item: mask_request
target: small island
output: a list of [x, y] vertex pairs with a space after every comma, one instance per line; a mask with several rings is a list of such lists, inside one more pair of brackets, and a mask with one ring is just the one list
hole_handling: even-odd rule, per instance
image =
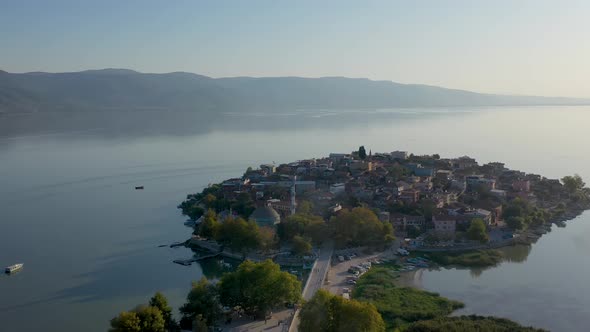
[[[208, 186], [202, 192], [189, 195], [178, 207], [190, 219], [185, 223], [193, 228], [193, 236], [183, 244], [193, 249], [195, 256], [188, 260], [174, 261], [184, 265], [218, 256], [244, 261], [238, 271], [256, 262], [268, 269], [294, 276], [301, 285], [300, 297], [292, 291], [300, 287], [291, 279], [289, 288], [281, 293], [296, 308], [286, 309], [275, 301], [253, 306], [248, 297], [232, 302], [223, 289], [233, 277], [226, 272], [219, 287], [203, 279], [199, 285], [221, 295], [223, 305], [230, 304], [255, 318], [288, 317], [278, 320], [278, 325], [287, 325], [303, 331], [317, 330], [317, 321], [326, 322], [320, 331], [333, 331], [338, 326], [360, 324], [368, 331], [398, 330], [437, 331], [464, 326], [478, 326], [483, 331], [538, 331], [501, 318], [473, 316], [448, 317], [463, 304], [432, 293], [410, 287], [402, 279], [416, 269], [449, 266], [483, 268], [496, 265], [503, 260], [502, 247], [529, 245], [552, 229], [552, 224], [561, 227], [590, 207], [590, 190], [579, 175], [566, 176], [559, 180], [509, 169], [501, 161], [481, 165], [472, 157], [442, 158], [438, 155], [416, 155], [403, 151], [373, 153], [362, 147], [350, 153], [332, 153], [327, 157], [308, 159], [279, 165], [264, 164], [257, 168], [248, 168], [242, 176]], [[216, 323], [219, 317], [205, 319], [205, 312], [186, 309], [193, 300], [190, 293], [183, 311], [184, 326]], [[364, 312], [356, 316], [321, 316], [327, 312]], [[225, 317], [236, 314], [232, 308]], [[284, 310], [295, 310], [285, 315]]]

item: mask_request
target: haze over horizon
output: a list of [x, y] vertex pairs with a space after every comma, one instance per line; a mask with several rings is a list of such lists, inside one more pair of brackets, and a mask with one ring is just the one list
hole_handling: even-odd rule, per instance
[[497, 1], [484, 3], [461, 0], [443, 2], [417, 1], [410, 3], [399, 1], [329, 1], [318, 3], [311, 1], [286, 2], [264, 1], [179, 1], [168, 3], [153, 1], [109, 1], [93, 2], [68, 0], [52, 1], [26, 0], [4, 2], [0, 7], [0, 38], [4, 41], [0, 69], [10, 72], [67, 72], [104, 68], [123, 68], [156, 73], [183, 71], [215, 77], [249, 76], [256, 77], [298, 76], [303, 77], [344, 76], [417, 84], [424, 84], [485, 93], [590, 98], [590, 42], [586, 35], [590, 28], [590, 4], [583, 1]]

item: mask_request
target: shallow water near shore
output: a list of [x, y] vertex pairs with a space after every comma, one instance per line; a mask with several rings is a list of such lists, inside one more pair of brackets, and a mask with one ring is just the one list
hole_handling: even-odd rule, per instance
[[[511, 168], [555, 178], [578, 173], [590, 183], [590, 157], [587, 153], [590, 107], [525, 107], [505, 108], [350, 111], [322, 111], [263, 116], [259, 114], [219, 114], [215, 119], [204, 119], [195, 114], [159, 112], [64, 116], [59, 114], [0, 116], [0, 266], [22, 262], [26, 264], [21, 272], [11, 276], [0, 275], [0, 322], [6, 331], [37, 331], [41, 329], [65, 331], [106, 331], [110, 317], [147, 300], [156, 291], [163, 291], [175, 308], [182, 304], [192, 282], [204, 274], [199, 264], [186, 267], [174, 264], [171, 260], [191, 257], [192, 252], [184, 248], [157, 247], [186, 239], [191, 234], [176, 206], [187, 194], [199, 191], [208, 184], [241, 175], [247, 167], [274, 161], [278, 163], [327, 155], [331, 152], [349, 152], [363, 145], [374, 152], [407, 150], [417, 154], [438, 153], [444, 157], [470, 155], [482, 162], [501, 161]], [[586, 317], [590, 314], [590, 258], [590, 215], [586, 212], [563, 228], [555, 228], [528, 249], [515, 248], [510, 262], [482, 271], [456, 270], [424, 271], [421, 280], [423, 287], [464, 302], [467, 307], [459, 312], [503, 316], [523, 323], [558, 331], [584, 330]], [[143, 185], [145, 190], [133, 189]]]
[[590, 244], [587, 240], [590, 235], [590, 215], [588, 211], [568, 223], [566, 228], [553, 227], [552, 232], [543, 236], [532, 246], [516, 246], [501, 249], [506, 259], [498, 266], [486, 269], [457, 269], [423, 270], [415, 281], [415, 285], [421, 288], [437, 292], [444, 296], [464, 302], [466, 307], [454, 313], [456, 315], [469, 314], [494, 315], [512, 319], [526, 325], [533, 325], [555, 331], [581, 331], [589, 313], [588, 304], [590, 297], [590, 288], [585, 284], [590, 276], [590, 260], [587, 255], [590, 251]]

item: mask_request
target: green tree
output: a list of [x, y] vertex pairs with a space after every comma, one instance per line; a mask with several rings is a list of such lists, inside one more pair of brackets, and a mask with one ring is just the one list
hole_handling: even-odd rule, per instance
[[312, 214], [313, 210], [314, 207], [312, 202], [305, 200], [304, 200], [300, 202], [297, 207], [297, 213], [303, 214], [306, 215]]
[[309, 331], [330, 332], [365, 331], [370, 332], [385, 331], [385, 324], [381, 316], [373, 304], [351, 300], [346, 300], [341, 297], [332, 295], [324, 290], [319, 290], [309, 302], [305, 303], [300, 313], [300, 321], [299, 330], [305, 332]]
[[142, 306], [138, 311], [137, 309], [137, 314], [141, 322], [142, 332], [165, 332], [165, 321], [161, 311], [157, 307], [149, 306]]
[[177, 325], [172, 316], [172, 308], [170, 307], [166, 298], [162, 293], [156, 292], [154, 296], [150, 300], [149, 304], [150, 306], [158, 308], [162, 314], [163, 318], [164, 318], [165, 326], [168, 331], [172, 331], [176, 330]]
[[204, 214], [205, 210], [197, 203], [191, 202], [193, 203], [182, 202], [178, 207], [182, 209], [184, 215], [189, 216], [190, 220], [195, 221], [201, 217]]
[[520, 230], [524, 228], [526, 226], [526, 222], [524, 218], [522, 217], [512, 216], [506, 219], [506, 224], [511, 228], [516, 230]]
[[206, 325], [213, 325], [222, 316], [222, 307], [220, 302], [219, 291], [216, 285], [212, 284], [204, 277], [198, 282], [193, 282], [192, 287], [187, 297], [187, 302], [179, 308], [182, 315], [181, 325], [185, 328], [189, 325], [194, 324], [197, 319]]
[[220, 224], [219, 230], [217, 234], [216, 240], [224, 245], [226, 245], [236, 251], [245, 252], [251, 249], [259, 248], [260, 244], [259, 231], [258, 225], [252, 220], [248, 221], [238, 217], [239, 218], [227, 218], [224, 222]]
[[[278, 234], [279, 238], [283, 241], [290, 241], [293, 237], [297, 235], [301, 236], [305, 234], [306, 231], [309, 231], [308, 226], [313, 225], [317, 225], [313, 227], [315, 227], [319, 224], [324, 224], [323, 220], [321, 217], [309, 214], [297, 213], [296, 214], [289, 216], [278, 225]], [[311, 236], [314, 240], [317, 240], [313, 237], [318, 234], [314, 234], [314, 236]]]
[[322, 220], [312, 220], [304, 227], [304, 231], [303, 235], [306, 237], [311, 239], [313, 243], [318, 244], [322, 243], [331, 237], [331, 233], [326, 223]]
[[268, 252], [276, 247], [277, 247], [277, 238], [276, 233], [274, 229], [270, 227], [260, 227], [258, 232], [259, 242], [259, 248], [265, 252]]
[[311, 252], [312, 248], [312, 246], [309, 240], [297, 235], [291, 240], [293, 251], [296, 255], [305, 255]]
[[198, 227], [199, 235], [205, 238], [212, 239], [216, 238], [217, 233], [220, 227], [220, 223], [218, 222], [216, 212], [212, 209], [208, 209], [206, 213], [204, 214], [202, 223]]
[[380, 221], [372, 210], [365, 208], [359, 207], [351, 210], [343, 210], [336, 216], [330, 220], [330, 225], [334, 232], [334, 238], [339, 246], [352, 245], [366, 245], [376, 247], [381, 247], [389, 243], [394, 239], [393, 234], [393, 229], [390, 223], [384, 223]]
[[505, 220], [511, 217], [521, 217], [525, 218], [531, 213], [533, 209], [530, 203], [520, 198], [516, 198], [507, 204], [503, 210], [503, 216]]
[[129, 312], [122, 312], [116, 317], [112, 319], [110, 323], [111, 327], [108, 331], [113, 332], [165, 332], [165, 321], [161, 312], [157, 307], [149, 306], [138, 306], [137, 308]]
[[521, 217], [524, 215], [524, 211], [523, 210], [520, 206], [516, 205], [509, 205], [505, 210], [504, 208], [503, 215], [504, 219], [508, 219], [512, 217]]
[[111, 328], [108, 330], [111, 332], [141, 332], [141, 322], [136, 312], [130, 311], [132, 312], [124, 311], [110, 321]]
[[193, 326], [192, 331], [195, 332], [209, 332], [209, 328], [206, 323], [202, 317], [202, 315], [198, 315], [195, 319], [193, 323]]
[[584, 188], [585, 184], [583, 180], [580, 175], [576, 174], [572, 176], [566, 176], [561, 179], [565, 187], [570, 193], [574, 193]]
[[247, 193], [243, 192], [237, 196], [236, 201], [231, 204], [232, 211], [234, 211], [244, 218], [248, 218], [256, 208], [251, 196]]
[[489, 237], [487, 231], [486, 226], [483, 220], [478, 218], [477, 218], [473, 220], [472, 220], [470, 225], [467, 231], [467, 236], [470, 240], [479, 241], [483, 243], [485, 243], [489, 241]]
[[365, 160], [367, 156], [366, 151], [364, 146], [360, 146], [358, 152], [359, 157], [361, 160]]
[[388, 168], [389, 175], [392, 176], [394, 181], [398, 181], [409, 174], [408, 168], [405, 167], [398, 164], [394, 164], [394, 165]]
[[352, 332], [358, 331], [377, 332], [385, 331], [385, 324], [381, 316], [374, 305], [370, 303], [351, 300], [349, 301], [337, 296], [333, 298], [334, 306], [334, 313], [335, 331]]
[[331, 310], [330, 302], [333, 297], [330, 293], [320, 289], [312, 298], [312, 299], [304, 304], [300, 312], [299, 319], [300, 317], [299, 331], [305, 332], [308, 331], [331, 331], [333, 328], [333, 316]]
[[300, 300], [301, 288], [301, 284], [296, 277], [286, 272], [281, 271], [279, 266], [270, 260], [267, 260], [259, 263], [248, 261], [243, 262], [235, 272], [225, 274], [221, 279], [219, 283], [220, 295], [221, 302], [225, 305], [232, 307], [241, 306], [247, 313], [254, 314], [260, 317], [268, 313], [272, 309], [287, 302], [295, 303]]

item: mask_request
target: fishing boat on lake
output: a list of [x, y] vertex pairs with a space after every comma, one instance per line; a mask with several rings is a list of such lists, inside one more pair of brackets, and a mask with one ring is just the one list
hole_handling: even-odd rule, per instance
[[18, 271], [22, 269], [24, 265], [25, 264], [20, 263], [19, 264], [15, 264], [7, 267], [5, 269], [5, 273], [6, 273], [10, 274]]

